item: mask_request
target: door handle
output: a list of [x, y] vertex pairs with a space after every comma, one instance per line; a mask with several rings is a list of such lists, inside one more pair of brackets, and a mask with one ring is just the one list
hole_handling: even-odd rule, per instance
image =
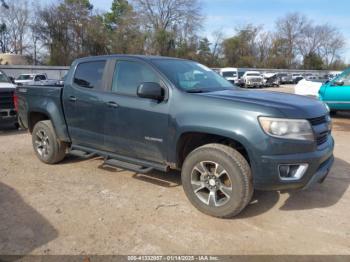
[[74, 96], [70, 96], [69, 99], [69, 101], [74, 102], [78, 101], [76, 100], [78, 99]]
[[108, 105], [106, 106], [114, 108], [118, 108], [119, 106], [116, 102], [110, 101], [105, 103]]

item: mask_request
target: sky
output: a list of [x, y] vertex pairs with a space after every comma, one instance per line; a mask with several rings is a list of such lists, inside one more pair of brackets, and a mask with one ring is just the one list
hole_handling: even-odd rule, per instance
[[[263, 25], [265, 30], [273, 30], [276, 20], [287, 13], [292, 12], [300, 12], [318, 24], [329, 24], [338, 28], [343, 34], [347, 41], [347, 45], [343, 53], [343, 59], [350, 64], [350, 0], [200, 0], [203, 13], [206, 19], [204, 20], [201, 34], [211, 39], [212, 31], [221, 30], [227, 37], [232, 36], [236, 27], [250, 23], [257, 25]], [[111, 6], [112, 0], [90, 0], [96, 9], [103, 11], [107, 11]], [[55, 1], [53, 0], [40, 0], [44, 3]]]

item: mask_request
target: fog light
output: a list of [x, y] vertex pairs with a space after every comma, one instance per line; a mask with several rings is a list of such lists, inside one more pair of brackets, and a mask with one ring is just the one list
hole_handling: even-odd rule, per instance
[[297, 180], [301, 179], [307, 170], [308, 166], [308, 164], [281, 164], [283, 165], [279, 165], [279, 175], [281, 180]]

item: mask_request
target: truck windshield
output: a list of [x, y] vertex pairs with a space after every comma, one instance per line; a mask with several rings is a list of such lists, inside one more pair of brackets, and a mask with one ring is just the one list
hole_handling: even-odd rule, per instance
[[179, 88], [185, 91], [190, 92], [208, 92], [229, 89], [233, 89], [234, 87], [232, 84], [216, 73], [207, 67], [196, 62], [183, 60], [165, 59], [155, 59], [151, 62], [163, 73], [167, 76], [170, 81]]
[[260, 76], [260, 74], [254, 73], [248, 73], [247, 76]]
[[16, 79], [19, 80], [33, 80], [34, 76], [30, 75], [21, 75]]
[[0, 82], [2, 83], [6, 83], [10, 82], [6, 75], [5, 75], [0, 72]]
[[227, 71], [222, 73], [223, 77], [236, 77], [237, 76], [236, 72], [233, 71], [229, 72], [231, 71]]

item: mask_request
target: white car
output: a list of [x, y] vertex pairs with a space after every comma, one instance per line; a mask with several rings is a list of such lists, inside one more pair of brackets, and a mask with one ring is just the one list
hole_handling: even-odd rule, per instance
[[262, 87], [263, 85], [264, 84], [262, 75], [257, 71], [246, 71], [242, 77], [243, 83], [244, 83], [244, 87]]
[[300, 95], [306, 96], [317, 97], [319, 96], [319, 91], [322, 84], [321, 82], [317, 82], [309, 81], [305, 79], [301, 79], [295, 87], [295, 91], [294, 89], [295, 94]]
[[47, 80], [47, 75], [45, 74], [22, 74], [18, 76], [16, 80], [15, 78], [15, 83], [19, 85], [34, 85], [39, 82], [45, 80]]
[[222, 68], [218, 70], [219, 74], [225, 78], [227, 80], [234, 84], [237, 84], [239, 78], [238, 69], [236, 68], [226, 67], [228, 68]]

